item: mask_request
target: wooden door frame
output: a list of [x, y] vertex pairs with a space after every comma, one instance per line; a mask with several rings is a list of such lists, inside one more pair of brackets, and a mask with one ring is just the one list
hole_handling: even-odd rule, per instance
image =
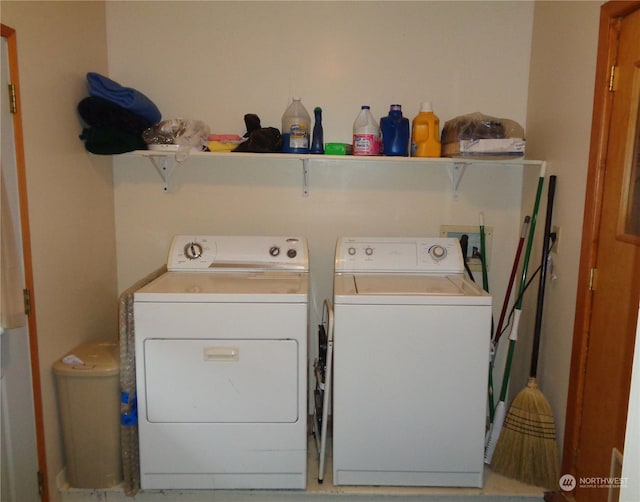
[[19, 200], [25, 282], [25, 287], [30, 293], [30, 310], [27, 316], [34, 406], [36, 442], [38, 464], [41, 502], [49, 502], [48, 476], [46, 457], [42, 395], [41, 388], [40, 367], [37, 336], [34, 283], [32, 268], [30, 232], [28, 213], [27, 187], [21, 109], [21, 100], [18, 70], [17, 39], [16, 30], [1, 23], [1, 36], [7, 40], [8, 48], [8, 61], [11, 80], [15, 87], [15, 101], [17, 112], [13, 114], [14, 139]]
[[613, 98], [613, 94], [608, 90], [611, 67], [615, 62], [617, 37], [615, 27], [618, 19], [640, 8], [640, 1], [616, 1], [608, 2], [601, 7], [591, 136], [581, 248], [573, 338], [562, 463], [562, 472], [576, 475], [576, 466], [577, 452], [580, 445], [580, 434], [585, 385], [585, 375], [589, 338], [589, 327], [592, 309], [592, 294], [590, 290], [591, 270], [596, 267], [598, 237], [600, 225], [604, 186], [605, 164], [608, 145], [608, 137]]

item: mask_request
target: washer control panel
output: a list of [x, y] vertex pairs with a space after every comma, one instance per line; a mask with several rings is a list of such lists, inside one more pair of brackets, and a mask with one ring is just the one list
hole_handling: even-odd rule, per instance
[[464, 273], [464, 264], [460, 244], [457, 239], [440, 237], [428, 238], [408, 238], [404, 237], [392, 238], [387, 237], [379, 238], [364, 238], [342, 237], [337, 241], [335, 257], [335, 272], [367, 272], [372, 273], [381, 272], [418, 273]]
[[279, 270], [308, 271], [308, 255], [306, 238], [298, 237], [266, 236], [214, 236], [192, 235], [178, 235], [173, 238], [170, 248], [167, 264], [168, 270], [173, 271], [183, 270], [201, 271], [219, 269], [226, 269], [235, 271], [250, 270]]

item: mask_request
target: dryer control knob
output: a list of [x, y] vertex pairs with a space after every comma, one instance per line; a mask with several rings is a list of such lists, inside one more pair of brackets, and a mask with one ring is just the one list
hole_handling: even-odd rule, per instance
[[437, 245], [435, 245], [430, 248], [428, 252], [430, 256], [434, 259], [439, 261], [440, 260], [444, 259], [446, 257], [447, 251], [443, 246]]
[[296, 249], [293, 248], [289, 248], [287, 252], [287, 256], [292, 259], [296, 257], [297, 256], [297, 252]]
[[196, 242], [190, 242], [184, 246], [184, 254], [187, 259], [192, 260], [200, 258], [203, 254], [203, 250], [202, 245]]
[[355, 247], [349, 247], [348, 250], [348, 254], [352, 256], [356, 254], [356, 250]]
[[369, 256], [373, 255], [374, 249], [370, 247], [366, 247], [368, 248], [365, 248], [365, 253], [368, 257]]
[[274, 257], [278, 256], [280, 253], [280, 248], [277, 246], [271, 246], [269, 250], [269, 254]]

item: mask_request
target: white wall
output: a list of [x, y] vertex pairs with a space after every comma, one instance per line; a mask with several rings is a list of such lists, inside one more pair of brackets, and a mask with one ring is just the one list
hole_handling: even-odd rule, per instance
[[[558, 253], [552, 253], [552, 271], [555, 278], [547, 281], [538, 374], [538, 383], [552, 406], [561, 447], [564, 432], [576, 295], [588, 161], [597, 48], [600, 2], [536, 2], [535, 10], [527, 118], [528, 150], [531, 155], [545, 157], [549, 163], [549, 173], [558, 176], [552, 223], [561, 227]], [[515, 358], [519, 365], [529, 367], [532, 336], [525, 336]], [[527, 383], [522, 375], [513, 379], [514, 389], [522, 389]], [[537, 283], [527, 303], [530, 310], [535, 310]], [[535, 259], [539, 263], [541, 241]], [[533, 323], [529, 321], [528, 326], [531, 334]], [[544, 212], [539, 224], [544, 225]]]
[[637, 473], [640, 466], [640, 441], [639, 437], [640, 431], [640, 332], [640, 317], [639, 315], [636, 333], [636, 341], [634, 351], [634, 364], [632, 373], [629, 403], [629, 409], [627, 417], [627, 428], [624, 449], [625, 453], [622, 474], [623, 479], [625, 479], [625, 485], [621, 487], [620, 498], [620, 502], [633, 502], [640, 499], [640, 483], [637, 477]]
[[110, 158], [88, 156], [78, 136], [81, 130], [75, 111], [77, 103], [86, 95], [85, 73], [89, 67], [106, 71], [106, 43], [104, 5], [98, 2], [13, 2], [2, 0], [2, 22], [16, 30], [21, 90], [26, 170], [33, 262], [34, 286], [46, 444], [51, 500], [59, 500], [54, 478], [64, 466], [52, 367], [55, 360], [77, 345], [90, 339], [117, 336], [117, 305], [113, 184]]
[[145, 91], [159, 106], [165, 118], [185, 117], [203, 119], [216, 132], [244, 133], [243, 114], [258, 113], [264, 125], [279, 127], [281, 117], [292, 95], [300, 95], [309, 112], [317, 105], [324, 109], [325, 141], [350, 141], [353, 122], [362, 104], [370, 104], [375, 117], [388, 113], [390, 103], [401, 103], [406, 116], [414, 117], [421, 101], [430, 100], [442, 120], [475, 111], [511, 117], [521, 123], [525, 120], [533, 2], [495, 2], [331, 2], [223, 2], [168, 2], [107, 2], [110, 76]]

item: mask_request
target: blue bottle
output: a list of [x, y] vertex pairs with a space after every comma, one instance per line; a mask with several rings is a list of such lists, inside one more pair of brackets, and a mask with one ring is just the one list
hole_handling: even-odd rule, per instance
[[315, 154], [324, 154], [323, 128], [322, 123], [322, 110], [320, 107], [316, 107], [314, 110], [315, 121], [313, 129], [312, 141], [310, 149], [310, 153]]
[[381, 118], [380, 123], [382, 138], [382, 154], [386, 156], [409, 156], [410, 127], [409, 119], [402, 116], [401, 104], [391, 104], [388, 116]]

